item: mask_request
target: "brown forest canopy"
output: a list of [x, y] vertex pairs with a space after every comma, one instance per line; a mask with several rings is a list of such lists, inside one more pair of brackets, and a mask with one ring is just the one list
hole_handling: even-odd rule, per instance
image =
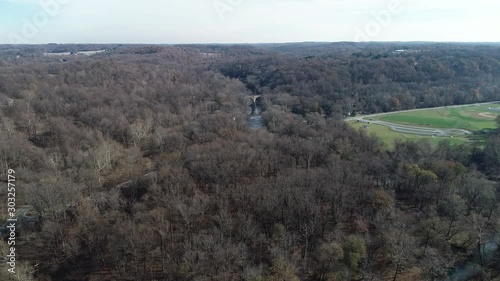
[[[355, 45], [351, 43], [309, 44], [211, 46], [82, 45], [0, 46], [0, 178], [6, 182], [6, 168], [16, 169], [18, 206], [31, 208], [29, 218], [18, 233], [19, 270], [24, 270], [27, 280], [425, 280], [445, 280], [466, 261], [476, 264], [473, 270], [459, 272], [481, 280], [494, 280], [500, 276], [498, 242], [500, 225], [499, 192], [500, 168], [500, 136], [493, 134], [484, 147], [469, 144], [453, 146], [444, 141], [435, 146], [427, 142], [399, 141], [387, 152], [375, 137], [349, 127], [339, 117], [350, 112], [375, 112], [422, 107], [500, 100], [500, 54], [498, 45], [396, 43]], [[249, 130], [250, 95], [262, 94], [264, 130]], [[106, 50], [94, 55], [57, 55], [53, 53]], [[10, 279], [1, 264], [0, 280]], [[0, 209], [6, 209], [7, 200], [1, 200]], [[6, 198], [6, 189], [0, 189], [1, 198]]]

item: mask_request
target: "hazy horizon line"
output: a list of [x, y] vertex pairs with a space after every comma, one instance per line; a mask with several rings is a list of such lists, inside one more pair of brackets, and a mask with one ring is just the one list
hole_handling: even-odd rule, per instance
[[66, 42], [34, 43], [18, 44], [0, 43], [0, 46], [25, 46], [48, 45], [167, 45], [171, 46], [180, 45], [261, 45], [284, 44], [331, 44], [340, 43], [359, 44], [388, 43], [415, 43], [460, 44], [500, 44], [500, 41], [442, 41], [420, 40], [403, 41], [393, 40], [384, 41], [380, 40], [378, 41], [364, 41], [360, 42], [354, 41], [294, 41], [272, 42], [225, 42], [227, 43], [219, 42], [196, 42], [188, 43], [190, 42], [172, 43], [156, 43], [142, 42], [140, 43], [136, 42], [132, 43], [128, 42], [77, 42], [79, 43], [71, 42]]

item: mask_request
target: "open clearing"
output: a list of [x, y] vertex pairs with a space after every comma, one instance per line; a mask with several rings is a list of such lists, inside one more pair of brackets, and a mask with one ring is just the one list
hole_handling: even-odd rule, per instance
[[347, 120], [352, 126], [366, 130], [369, 133], [373, 133], [380, 137], [382, 141], [388, 145], [392, 145], [396, 139], [405, 139], [409, 140], [428, 139], [435, 143], [447, 138], [452, 143], [458, 144], [473, 141], [477, 141], [482, 142], [489, 131], [496, 128], [495, 118], [500, 114], [500, 103], [477, 104], [462, 106], [457, 106], [443, 107], [431, 109], [413, 110], [390, 113], [386, 113], [350, 118]]
[[483, 113], [479, 113], [480, 116], [483, 117], [491, 119], [495, 119], [496, 117], [496, 116], [490, 113], [484, 112]]

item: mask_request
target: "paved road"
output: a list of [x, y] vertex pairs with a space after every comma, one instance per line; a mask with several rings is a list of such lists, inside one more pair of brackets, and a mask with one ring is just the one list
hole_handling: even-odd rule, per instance
[[[34, 223], [38, 221], [38, 217], [30, 216], [26, 215], [34, 208], [30, 205], [25, 205], [16, 209], [15, 217], [17, 220], [16, 224], [16, 228], [18, 229], [22, 228], [24, 224], [29, 223]], [[1, 226], [0, 227], [0, 237], [4, 238], [8, 236], [10, 231], [6, 227], [11, 223], [7, 221]]]
[[472, 132], [466, 130], [458, 129], [448, 129], [428, 128], [416, 126], [407, 125], [403, 125], [395, 123], [388, 122], [375, 120], [368, 120], [360, 118], [357, 121], [369, 124], [375, 124], [383, 126], [388, 127], [393, 131], [402, 133], [407, 134], [427, 136], [447, 137], [456, 136], [463, 136], [472, 134]]
[[431, 109], [457, 108], [471, 106], [478, 106], [499, 103], [497, 102], [488, 102], [486, 103], [482, 103], [462, 105], [450, 106], [446, 106], [431, 108], [425, 108], [391, 112], [374, 114], [361, 116], [357, 117], [350, 117], [345, 119], [346, 122], [353, 121], [364, 122], [362, 123], [381, 125], [389, 128], [394, 131], [408, 134], [428, 136], [448, 137], [457, 136], [462, 136], [472, 134], [472, 132], [465, 130], [453, 128], [428, 128], [419, 126], [405, 125], [394, 123], [377, 120], [373, 120], [374, 118], [390, 114], [409, 112], [419, 111]]
[[432, 109], [437, 109], [456, 108], [472, 106], [477, 106], [500, 103], [500, 101], [495, 101], [493, 102], [480, 103], [472, 104], [457, 105], [449, 106], [434, 107], [428, 108], [421, 108], [417, 109], [405, 110], [389, 112], [379, 113], [354, 117], [351, 117], [345, 118], [346, 123], [347, 122], [357, 120], [360, 118], [370, 118], [387, 115], [392, 114], [408, 112], [420, 111]]
[[20, 219], [21, 218], [29, 217], [31, 216], [27, 216], [27, 213], [33, 209], [34, 208], [30, 205], [25, 205], [16, 210], [16, 218]]

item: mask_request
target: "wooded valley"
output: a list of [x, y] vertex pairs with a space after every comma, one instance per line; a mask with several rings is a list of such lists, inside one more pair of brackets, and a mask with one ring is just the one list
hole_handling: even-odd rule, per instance
[[[58, 45], [0, 46], [0, 199], [1, 226], [7, 219], [7, 170], [15, 170], [17, 207], [30, 209], [16, 236], [17, 276], [10, 275], [6, 270], [7, 240], [0, 242], [0, 280], [181, 280], [310, 281], [361, 280], [500, 280], [500, 129], [490, 134], [485, 144], [472, 143], [453, 145], [444, 140], [435, 146], [427, 141], [397, 141], [392, 149], [386, 149], [377, 137], [352, 128], [342, 120], [347, 116], [409, 109], [500, 101], [500, 44], [350, 43], [304, 44], [224, 45]], [[262, 129], [249, 128], [251, 105], [262, 108]], [[53, 53], [106, 50], [94, 55], [46, 55]], [[250, 97], [259, 95], [255, 106]]]

